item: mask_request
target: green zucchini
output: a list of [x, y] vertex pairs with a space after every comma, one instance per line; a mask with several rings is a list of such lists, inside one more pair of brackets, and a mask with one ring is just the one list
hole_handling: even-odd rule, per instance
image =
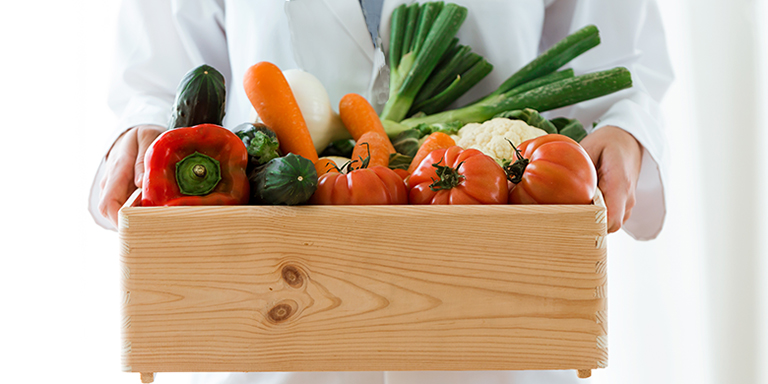
[[312, 161], [290, 152], [286, 156], [273, 159], [264, 165], [256, 168], [249, 174], [251, 190], [251, 204], [266, 205], [296, 205], [304, 203], [314, 194], [318, 185], [318, 176]]
[[178, 86], [169, 127], [171, 129], [181, 127], [190, 127], [206, 123], [221, 125], [225, 112], [226, 87], [223, 75], [214, 68], [208, 65], [202, 65], [187, 72]]

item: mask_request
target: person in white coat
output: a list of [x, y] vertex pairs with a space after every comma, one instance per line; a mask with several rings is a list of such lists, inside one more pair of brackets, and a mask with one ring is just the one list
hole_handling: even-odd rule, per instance
[[[250, 104], [241, 85], [246, 68], [260, 61], [270, 61], [282, 69], [301, 68], [317, 76], [328, 90], [332, 105], [336, 105], [344, 94], [352, 92], [364, 95], [377, 107], [387, 98], [381, 79], [388, 40], [390, 14], [395, 7], [409, 0], [384, 0], [381, 9], [362, 9], [360, 0], [124, 0], [120, 11], [117, 67], [109, 101], [119, 120], [96, 176], [90, 198], [90, 209], [96, 221], [106, 228], [116, 228], [117, 211], [135, 189], [141, 187], [143, 172], [143, 154], [154, 139], [166, 129], [178, 82], [189, 69], [205, 63], [218, 69], [227, 80], [227, 106], [223, 125], [230, 129], [250, 119]], [[548, 115], [577, 118], [592, 131], [581, 143], [594, 161], [608, 210], [608, 232], [623, 229], [636, 239], [654, 239], [661, 230], [665, 216], [664, 183], [667, 164], [666, 144], [658, 105], [673, 78], [659, 12], [655, 0], [450, 0], [468, 8], [468, 16], [458, 33], [459, 40], [493, 64], [493, 72], [458, 101], [458, 106], [493, 91], [506, 78], [560, 39], [590, 23], [600, 29], [601, 44], [568, 64], [578, 74], [623, 66], [632, 72], [633, 88], [552, 112]], [[404, 372], [223, 374], [201, 376], [201, 382], [240, 383], [552, 383], [578, 382], [573, 371], [531, 372]], [[368, 30], [372, 14], [380, 14], [380, 45]]]

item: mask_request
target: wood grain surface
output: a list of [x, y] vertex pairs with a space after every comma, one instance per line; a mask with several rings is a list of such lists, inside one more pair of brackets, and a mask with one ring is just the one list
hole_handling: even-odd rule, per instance
[[119, 228], [124, 291], [123, 352], [124, 370], [132, 372], [462, 370], [576, 369], [587, 370], [606, 366], [607, 357], [605, 280], [606, 276], [605, 218], [603, 205], [567, 206], [467, 206], [135, 207], [137, 195], [121, 210]]

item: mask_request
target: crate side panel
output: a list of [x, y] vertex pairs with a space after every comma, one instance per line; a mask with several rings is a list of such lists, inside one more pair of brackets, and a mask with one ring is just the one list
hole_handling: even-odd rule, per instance
[[596, 247], [596, 237], [604, 234], [604, 224], [595, 223], [595, 210], [487, 209], [398, 209], [406, 207], [319, 209], [312, 207], [226, 210], [207, 208], [152, 210], [132, 208], [126, 212], [128, 224], [121, 230], [123, 264], [130, 273], [123, 281], [127, 294], [125, 312], [129, 325], [124, 334], [131, 347], [125, 362], [133, 371], [253, 371], [479, 369], [557, 369], [594, 368], [607, 357], [595, 341], [606, 334], [597, 314], [606, 307], [598, 288], [605, 285], [605, 273], [596, 267], [605, 260], [605, 249]]

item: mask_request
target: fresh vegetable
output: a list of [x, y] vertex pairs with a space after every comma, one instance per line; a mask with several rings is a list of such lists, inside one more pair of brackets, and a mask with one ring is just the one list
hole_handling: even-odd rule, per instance
[[561, 40], [535, 59], [516, 72], [506, 80], [494, 91], [487, 98], [503, 94], [521, 85], [556, 71], [558, 69], [583, 53], [600, 44], [599, 30], [593, 25], [588, 25]]
[[252, 188], [251, 203], [266, 205], [295, 205], [304, 203], [310, 198], [317, 188], [318, 178], [313, 162], [299, 155], [290, 153], [285, 156], [276, 158], [251, 172], [249, 179]]
[[391, 144], [387, 136], [379, 132], [369, 131], [361, 136], [358, 140], [351, 157], [354, 160], [358, 160], [362, 162], [366, 157], [369, 157], [368, 164], [369, 167], [376, 166], [382, 166], [387, 167], [389, 164], [390, 155], [395, 151], [390, 150]]
[[[515, 110], [504, 112], [495, 116], [495, 118], [504, 118], [521, 121], [532, 127], [538, 128], [546, 132], [547, 134], [552, 133], [558, 133], [556, 126], [551, 122], [545, 118], [535, 110], [528, 108], [521, 110]], [[515, 145], [519, 145], [518, 141]]]
[[423, 159], [424, 159], [432, 152], [439, 149], [446, 149], [456, 145], [456, 144], [453, 138], [446, 134], [441, 132], [437, 132], [430, 134], [422, 144], [417, 152], [414, 156], [412, 161], [408, 169], [408, 173], [413, 173], [420, 165]]
[[283, 74], [277, 66], [268, 62], [260, 62], [250, 67], [246, 72], [244, 79], [244, 88], [248, 98], [264, 124], [271, 128], [277, 135], [282, 153], [293, 153], [315, 162], [319, 158], [303, 116], [289, 85]]
[[410, 175], [407, 170], [398, 168], [397, 169], [393, 169], [393, 171], [401, 177], [407, 184], [407, 180]]
[[382, 125], [381, 121], [370, 103], [364, 98], [358, 94], [350, 93], [342, 97], [339, 107], [340, 115], [342, 121], [354, 140], [359, 142], [362, 136], [370, 131], [382, 136], [382, 143], [384, 143], [389, 153], [394, 153], [395, 151]]
[[419, 92], [448, 50], [455, 44], [454, 37], [467, 15], [467, 9], [452, 3], [428, 2], [422, 5], [415, 3], [408, 6], [404, 4], [393, 10], [392, 18], [389, 58], [390, 64], [390, 96], [380, 117], [397, 122], [402, 120], [408, 113]]
[[[541, 112], [567, 106], [606, 95], [632, 86], [631, 73], [625, 68], [619, 67], [614, 69], [567, 78], [532, 89], [522, 93], [515, 93], [514, 89], [505, 94], [496, 95], [477, 103], [460, 109], [450, 110], [427, 116], [415, 117], [400, 121], [399, 125], [395, 126], [389, 125], [397, 129], [404, 129], [416, 127], [420, 124], [432, 124], [454, 122], [460, 122], [464, 124], [486, 121], [496, 115], [505, 111], [527, 108], [531, 108]], [[395, 135], [400, 132], [389, 130], [388, 135]]]
[[562, 117], [550, 120], [556, 128], [559, 134], [567, 136], [575, 141], [580, 142], [583, 138], [587, 136], [587, 132], [579, 121], [575, 119], [570, 119]]
[[439, 61], [438, 65], [430, 75], [428, 79], [419, 91], [407, 115], [408, 116], [418, 113], [432, 114], [441, 111], [469, 90], [492, 71], [493, 66], [477, 53], [471, 52], [470, 46], [458, 45], [453, 45], [454, 40], [457, 44], [458, 40], [454, 38], [451, 46]]
[[575, 119], [569, 119], [562, 117], [550, 120], [547, 120], [536, 111], [532, 109], [524, 109], [505, 112], [495, 116], [524, 121], [528, 125], [539, 128], [549, 133], [558, 133], [569, 137], [578, 142], [582, 140], [588, 134], [581, 123]]
[[333, 160], [325, 157], [320, 157], [314, 164], [315, 169], [318, 177], [326, 173], [331, 172], [340, 172], [339, 168]]
[[557, 134], [549, 134], [521, 143], [516, 152], [516, 159], [505, 166], [505, 170], [513, 186], [509, 194], [509, 203], [514, 204], [590, 204], [593, 198], [597, 187], [597, 176], [595, 168], [587, 152], [575, 141], [565, 136]]
[[311, 73], [298, 69], [288, 69], [283, 72], [294, 96], [305, 121], [317, 153], [321, 153], [332, 141], [346, 139], [350, 137], [339, 116], [331, 106], [328, 94], [322, 83]]
[[226, 128], [212, 124], [204, 124], [191, 127], [184, 127], [166, 131], [152, 143], [145, 154], [144, 162], [145, 170], [142, 189], [142, 206], [209, 205], [226, 205], [247, 204], [249, 196], [249, 186], [246, 170], [248, 159], [248, 154], [240, 138]]
[[348, 172], [344, 173], [329, 172], [320, 176], [317, 190], [310, 200], [311, 204], [332, 205], [375, 205], [408, 204], [408, 197], [406, 188], [403, 178], [394, 171], [384, 166], [378, 166], [368, 167], [369, 156], [362, 161], [354, 160], [347, 167]]
[[505, 118], [496, 118], [480, 123], [471, 123], [464, 126], [456, 135], [451, 137], [456, 141], [456, 144], [464, 148], [474, 148], [493, 158], [500, 163], [505, 159], [515, 159], [515, 152], [513, 148], [509, 143], [511, 141], [514, 145], [518, 145], [524, 141], [547, 134], [544, 130], [530, 126], [520, 120], [513, 120]]
[[244, 123], [235, 128], [234, 132], [242, 141], [245, 145], [249, 156], [248, 165], [248, 173], [257, 166], [264, 164], [273, 159], [281, 156], [279, 149], [279, 142], [275, 133], [265, 125], [260, 123], [256, 124]]
[[449, 148], [432, 151], [411, 174], [408, 180], [409, 192], [409, 203], [414, 204], [502, 204], [507, 202], [508, 190], [506, 175], [501, 166], [488, 156], [475, 149], [463, 149], [457, 145]]
[[392, 139], [392, 143], [397, 153], [407, 156], [413, 157], [417, 152], [421, 144], [420, 142], [421, 132], [415, 128], [413, 129], [405, 130]]
[[207, 123], [221, 125], [225, 112], [226, 87], [223, 75], [214, 68], [208, 65], [202, 65], [187, 72], [178, 86], [169, 124], [170, 129], [181, 127], [190, 127]]
[[390, 155], [388, 166], [389, 168], [394, 170], [397, 169], [401, 169], [407, 172], [407, 170], [413, 160], [413, 156], [409, 156], [399, 153], [395, 153]]

